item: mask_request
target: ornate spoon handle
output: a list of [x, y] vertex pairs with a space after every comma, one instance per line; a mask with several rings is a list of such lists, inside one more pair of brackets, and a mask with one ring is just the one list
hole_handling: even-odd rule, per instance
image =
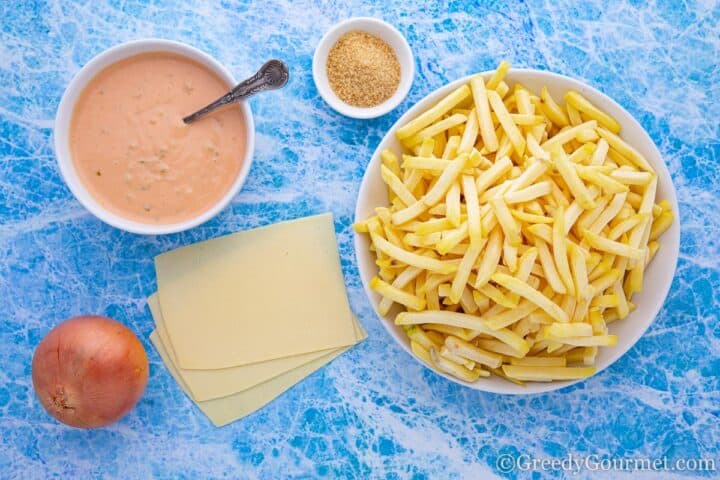
[[254, 75], [240, 83], [226, 94], [205, 107], [182, 119], [186, 124], [190, 123], [225, 105], [242, 100], [262, 91], [282, 88], [288, 82], [289, 76], [289, 69], [285, 63], [276, 59], [272, 59], [264, 64]]

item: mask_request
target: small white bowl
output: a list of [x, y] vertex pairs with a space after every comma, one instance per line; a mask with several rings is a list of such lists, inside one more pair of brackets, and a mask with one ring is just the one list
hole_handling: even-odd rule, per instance
[[[555, 73], [526, 69], [513, 69], [506, 75], [506, 82], [511, 86], [519, 82], [536, 93], [545, 85], [553, 97], [560, 100], [568, 90], [576, 90], [597, 106], [614, 117], [622, 126], [621, 136], [645, 157], [658, 174], [657, 199], [666, 199], [671, 203], [675, 219], [672, 225], [661, 237], [662, 246], [645, 272], [643, 290], [632, 298], [638, 308], [625, 319], [610, 323], [609, 332], [618, 336], [617, 346], [612, 347], [599, 347], [596, 363], [598, 373], [616, 361], [637, 342], [653, 321], [663, 304], [672, 282], [679, 253], [680, 229], [677, 197], [669, 172], [657, 148], [645, 130], [623, 107], [599, 91], [579, 81]], [[373, 215], [375, 207], [388, 205], [387, 189], [380, 176], [381, 152], [387, 148], [399, 153], [402, 148], [395, 135], [397, 129], [429, 108], [446, 95], [470, 80], [468, 75], [431, 93], [411, 108], [392, 126], [378, 146], [365, 172], [359, 192], [355, 213], [355, 221], [364, 220]], [[507, 394], [531, 394], [553, 391], [581, 381], [562, 381], [546, 383], [528, 382], [522, 387], [495, 376], [468, 383], [440, 372], [435, 372], [454, 382], [477, 390]], [[370, 280], [378, 271], [367, 235], [355, 233], [354, 243], [360, 274], [366, 294], [372, 305], [376, 307], [381, 297], [369, 287]], [[416, 360], [424, 365], [410, 350], [409, 341], [404, 331], [393, 323], [397, 308], [380, 320], [393, 339]], [[493, 72], [484, 72], [486, 79]]]
[[191, 46], [178, 42], [159, 39], [143, 39], [120, 44], [99, 54], [82, 67], [71, 81], [64, 93], [57, 111], [54, 127], [54, 140], [55, 152], [61, 175], [75, 197], [81, 204], [100, 220], [110, 225], [129, 232], [149, 235], [175, 233], [189, 229], [208, 221], [226, 207], [245, 182], [253, 160], [255, 130], [252, 113], [248, 102], [241, 102], [241, 109], [245, 120], [246, 134], [246, 148], [243, 163], [237, 177], [229, 190], [218, 202], [205, 212], [191, 219], [179, 223], [160, 225], [147, 224], [126, 219], [104, 208], [88, 191], [79, 179], [71, 155], [69, 141], [70, 124], [75, 104], [88, 82], [99, 72], [110, 65], [128, 57], [149, 52], [167, 52], [181, 55], [198, 62], [207, 67], [216, 74], [227, 84], [228, 90], [236, 85], [236, 80], [226, 68], [211, 56]]
[[[313, 76], [315, 84], [322, 98], [336, 111], [346, 116], [361, 119], [369, 119], [381, 116], [391, 111], [405, 98], [411, 87], [415, 74], [415, 66], [412, 52], [405, 38], [399, 31], [389, 24], [381, 20], [368, 17], [355, 17], [339, 23], [330, 29], [321, 40], [316, 48], [313, 59]], [[364, 31], [379, 38], [388, 44], [393, 50], [400, 64], [401, 73], [399, 85], [394, 94], [384, 102], [374, 107], [358, 107], [350, 105], [340, 99], [331, 88], [327, 77], [326, 64], [329, 51], [342, 36], [351, 31]]]

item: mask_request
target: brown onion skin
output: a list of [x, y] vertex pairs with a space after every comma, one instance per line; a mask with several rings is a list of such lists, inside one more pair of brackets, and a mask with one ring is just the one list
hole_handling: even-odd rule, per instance
[[133, 332], [119, 322], [106, 317], [90, 315], [71, 318], [52, 329], [36, 348], [32, 363], [32, 378], [35, 391], [41, 404], [49, 414], [64, 424], [80, 428], [97, 428], [113, 423], [127, 414], [141, 398], [148, 380], [148, 361], [144, 348]]

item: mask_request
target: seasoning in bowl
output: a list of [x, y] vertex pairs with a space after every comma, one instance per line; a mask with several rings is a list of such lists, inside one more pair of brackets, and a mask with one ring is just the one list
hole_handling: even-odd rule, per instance
[[329, 51], [326, 67], [328, 80], [331, 88], [340, 99], [350, 105], [358, 107], [373, 107], [382, 103], [392, 97], [399, 85], [401, 72], [399, 61], [393, 49], [385, 42], [379, 38], [363, 31], [350, 31], [342, 36]]

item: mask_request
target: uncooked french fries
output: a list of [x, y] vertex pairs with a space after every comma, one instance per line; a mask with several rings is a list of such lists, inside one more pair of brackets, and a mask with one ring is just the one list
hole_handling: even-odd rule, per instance
[[488, 93], [488, 99], [491, 107], [497, 116], [499, 122], [513, 146], [515, 153], [519, 156], [523, 155], [525, 148], [525, 141], [517, 125], [514, 123], [501, 98], [497, 92], [490, 90]]
[[620, 124], [612, 117], [596, 107], [579, 93], [575, 91], [570, 91], [565, 94], [565, 99], [568, 104], [578, 111], [584, 114], [588, 117], [597, 120], [599, 124], [616, 134], [620, 132], [621, 128]]
[[619, 339], [608, 331], [607, 324], [626, 317], [635, 307], [631, 295], [642, 290], [644, 270], [659, 249], [661, 236], [674, 222], [673, 207], [665, 200], [655, 203], [659, 178], [645, 157], [620, 137], [620, 123], [575, 90], [555, 97], [566, 102], [558, 105], [546, 87], [534, 93], [505, 79], [510, 65], [504, 61], [488, 79], [478, 74], [395, 132], [403, 151], [384, 150], [381, 154], [380, 175], [388, 191], [389, 206], [376, 208], [373, 217], [355, 222], [355, 232], [369, 235], [379, 271], [368, 286], [382, 297], [377, 311], [385, 317], [394, 305], [401, 310], [393, 320], [406, 331], [411, 351], [430, 367], [468, 382], [483, 381], [481, 377], [496, 376], [523, 386], [525, 381], [557, 381], [582, 379], [593, 374], [599, 349], [615, 345]]
[[440, 119], [442, 116], [468, 97], [471, 93], [468, 85], [463, 85], [451, 93], [433, 107], [412, 121], [397, 130], [396, 137], [400, 140], [410, 137]]

